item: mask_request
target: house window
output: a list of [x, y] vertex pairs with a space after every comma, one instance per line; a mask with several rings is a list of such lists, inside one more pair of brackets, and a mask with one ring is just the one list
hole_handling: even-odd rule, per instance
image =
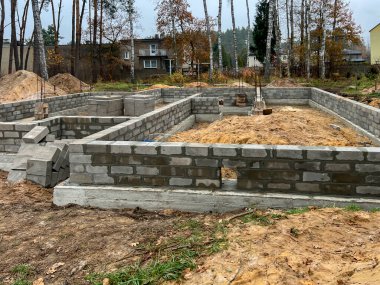
[[144, 60], [144, 68], [147, 69], [157, 69], [158, 64], [157, 61], [158, 60]]
[[125, 60], [129, 60], [130, 58], [130, 52], [128, 51], [127, 50], [124, 54], [124, 58]]
[[155, 44], [151, 44], [150, 47], [150, 54], [152, 55], [156, 55], [157, 53], [157, 45]]

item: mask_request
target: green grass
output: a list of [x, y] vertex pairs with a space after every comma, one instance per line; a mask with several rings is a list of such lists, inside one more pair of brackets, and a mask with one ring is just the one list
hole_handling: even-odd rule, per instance
[[149, 243], [141, 246], [138, 250], [151, 257], [150, 261], [144, 262], [138, 262], [111, 273], [94, 273], [87, 276], [86, 279], [91, 285], [101, 285], [104, 278], [109, 278], [111, 285], [127, 285], [160, 284], [166, 281], [180, 280], [184, 270], [194, 270], [196, 267], [197, 259], [201, 256], [212, 254], [220, 251], [224, 249], [228, 246], [227, 239], [227, 228], [225, 223], [217, 223], [209, 226], [195, 219], [189, 219], [189, 220], [178, 223], [173, 227], [179, 235], [169, 238], [158, 246], [153, 243]]
[[353, 212], [364, 211], [362, 210], [364, 209], [359, 206], [355, 204], [352, 204], [347, 206], [343, 209], [347, 211]]
[[290, 215], [299, 215], [310, 211], [310, 209], [306, 207], [304, 208], [296, 208], [285, 211], [285, 214]]
[[33, 271], [33, 268], [28, 264], [20, 264], [18, 265], [17, 265], [11, 270], [14, 275], [15, 275], [16, 279], [16, 281], [11, 285], [30, 285], [33, 283], [27, 279], [29, 278]]
[[375, 213], [380, 212], [380, 208], [374, 208], [370, 210], [371, 213]]
[[242, 217], [241, 216], [241, 221], [244, 223], [253, 223], [262, 226], [268, 226], [273, 224], [274, 223], [268, 215], [262, 215], [256, 212]]
[[94, 91], [122, 91], [129, 92], [134, 91], [137, 89], [141, 90], [147, 88], [147, 86], [142, 85], [138, 85], [126, 82], [118, 81], [114, 82], [99, 82], [94, 85]]

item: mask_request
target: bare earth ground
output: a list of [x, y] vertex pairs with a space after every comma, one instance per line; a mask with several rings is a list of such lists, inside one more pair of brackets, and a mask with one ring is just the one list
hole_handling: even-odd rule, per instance
[[[231, 214], [221, 215], [201, 215], [174, 212], [169, 210], [156, 213], [140, 210], [110, 211], [76, 207], [58, 208], [52, 205], [52, 192], [29, 183], [10, 185], [5, 181], [6, 174], [0, 171], [0, 284], [14, 284], [16, 278], [12, 268], [21, 264], [29, 264], [33, 270], [28, 278], [31, 282], [43, 277], [45, 284], [90, 284], [83, 278], [88, 274], [95, 272], [110, 272], [141, 260], [144, 265], [153, 255], [153, 247], [174, 236], [186, 237], [188, 230], [175, 228], [177, 224], [195, 220], [204, 226], [205, 232], [213, 225], [226, 221], [227, 237], [227, 248], [213, 255], [202, 255], [197, 260], [197, 265], [194, 271], [184, 271], [182, 281], [167, 284], [195, 284], [314, 285], [320, 284], [349, 285], [380, 285], [380, 213], [356, 212], [340, 209], [307, 209], [298, 213], [274, 211], [256, 212], [258, 216], [252, 215], [238, 217]], [[145, 250], [139, 252], [139, 246]]]
[[212, 123], [199, 123], [193, 129], [177, 134], [168, 140], [172, 142], [220, 143], [233, 144], [253, 144], [286, 145], [321, 146], [367, 146], [371, 145], [371, 141], [366, 137], [359, 134], [354, 130], [346, 125], [341, 121], [321, 111], [308, 107], [274, 107], [272, 116], [247, 116], [243, 117], [235, 116], [230, 116]]

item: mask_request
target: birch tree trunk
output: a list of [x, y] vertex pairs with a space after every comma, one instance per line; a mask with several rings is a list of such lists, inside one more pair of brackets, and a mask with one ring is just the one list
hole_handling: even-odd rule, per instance
[[44, 42], [42, 32], [42, 28], [40, 16], [40, 12], [38, 2], [38, 0], [32, 0], [32, 6], [34, 22], [34, 26], [36, 41], [35, 40], [36, 45], [34, 48], [38, 50], [38, 61], [40, 69], [41, 77], [45, 79], [46, 80], [48, 80], [48, 73], [46, 59]]
[[306, 73], [307, 79], [310, 79], [311, 76], [310, 71], [310, 66], [311, 60], [310, 56], [311, 56], [310, 52], [311, 46], [311, 35], [310, 31], [311, 17], [311, 13], [310, 8], [311, 4], [310, 1], [312, 0], [306, 0], [305, 24], [306, 32], [306, 44], [307, 44], [305, 57], [306, 59]]
[[270, 78], [271, 68], [271, 43], [273, 35], [273, 20], [274, 4], [274, 0], [269, 0], [269, 6], [268, 25], [268, 31], [266, 43], [266, 48], [265, 67], [265, 71], [264, 75], [267, 82]]
[[221, 0], [219, 0], [218, 19], [218, 43], [219, 61], [219, 71], [222, 72], [223, 70], [223, 61], [222, 44], [222, 26], [221, 22], [222, 14], [222, 7], [223, 1]]
[[130, 31], [131, 51], [131, 55], [130, 60], [131, 64], [131, 68], [130, 72], [131, 80], [132, 83], [135, 83], [135, 53], [134, 34], [134, 25], [133, 21], [135, 13], [134, 6], [134, 0], [128, 0], [127, 7], [129, 21]]
[[205, 17], [207, 33], [208, 37], [209, 45], [209, 55], [210, 59], [209, 76], [209, 81], [211, 82], [213, 79], [213, 50], [212, 37], [211, 33], [209, 17], [207, 7], [207, 1], [205, 0], [203, 0]]
[[234, 8], [234, 0], [230, 0], [231, 8], [232, 27], [233, 35], [233, 40], [234, 58], [234, 70], [236, 75], [237, 75], [239, 71], [238, 60], [237, 43], [236, 26]]
[[294, 0], [290, 0], [290, 49], [289, 53], [290, 57], [290, 71], [289, 76], [293, 75], [292, 74], [294, 63]]
[[326, 19], [327, 9], [326, 0], [322, 0], [321, 6], [321, 10], [322, 30], [322, 37], [320, 53], [320, 78], [325, 80], [326, 76], [325, 58], [326, 48]]
[[175, 18], [176, 15], [175, 14], [174, 4], [173, 0], [171, 0], [171, 8], [172, 6], [171, 13], [171, 18], [172, 32], [173, 46], [175, 61], [175, 70], [177, 71], [179, 61], [178, 63], [177, 41], [176, 36]]
[[250, 1], [246, 0], [247, 16], [248, 23], [247, 30], [247, 55], [246, 66], [249, 67], [249, 63], [250, 49], [250, 37], [251, 31], [250, 14], [249, 2]]
[[289, 12], [289, 0], [286, 0], [286, 10], [287, 28], [287, 76], [289, 79], [290, 75], [290, 63], [291, 65], [290, 58], [290, 29]]
[[1, 65], [2, 60], [3, 50], [4, 30], [5, 14], [5, 9], [4, 0], [0, 0], [1, 10], [0, 28], [0, 76], [2, 75], [1, 72], [2, 68], [1, 70], [2, 64]]

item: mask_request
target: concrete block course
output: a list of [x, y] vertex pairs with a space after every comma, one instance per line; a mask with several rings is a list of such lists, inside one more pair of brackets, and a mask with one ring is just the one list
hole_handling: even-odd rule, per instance
[[35, 127], [23, 137], [23, 142], [26, 143], [30, 143], [34, 144], [38, 143], [44, 139], [49, 133], [49, 129], [46, 127], [41, 126], [37, 126]]

